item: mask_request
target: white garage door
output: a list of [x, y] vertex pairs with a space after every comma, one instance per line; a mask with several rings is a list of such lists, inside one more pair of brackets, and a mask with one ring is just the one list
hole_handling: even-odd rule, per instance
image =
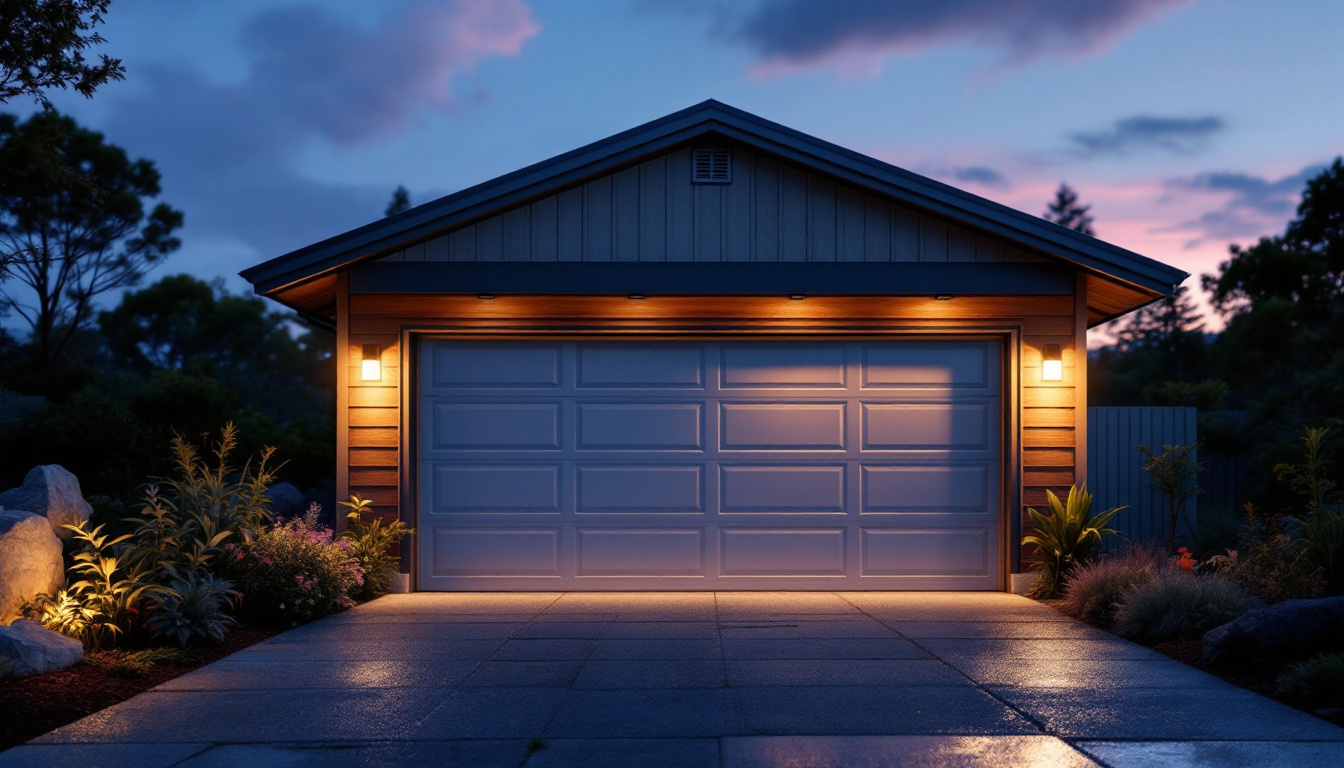
[[593, 341], [532, 343], [425, 340], [420, 348], [418, 462], [420, 590], [824, 589], [1001, 589], [1002, 408], [998, 344], [990, 341], [627, 343]]

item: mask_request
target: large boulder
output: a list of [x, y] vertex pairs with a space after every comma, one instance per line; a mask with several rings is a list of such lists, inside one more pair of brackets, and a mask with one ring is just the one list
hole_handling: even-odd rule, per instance
[[64, 539], [74, 535], [64, 525], [81, 523], [89, 520], [93, 509], [83, 497], [78, 480], [73, 474], [58, 465], [45, 465], [35, 467], [26, 475], [22, 486], [0, 493], [0, 508], [28, 511], [45, 517], [58, 537]]
[[7, 627], [0, 627], [0, 677], [26, 677], [63, 669], [79, 662], [83, 654], [82, 644], [78, 641], [46, 629], [36, 621], [22, 619]]
[[1215, 664], [1246, 664], [1266, 662], [1275, 663], [1314, 656], [1319, 654], [1344, 652], [1344, 596], [1318, 599], [1291, 600], [1249, 611], [1228, 623], [1208, 631], [1203, 638], [1203, 657], [1205, 662]]
[[298, 487], [288, 482], [281, 482], [267, 488], [266, 495], [270, 499], [272, 512], [280, 519], [290, 519], [303, 516], [306, 510], [305, 496]]
[[65, 585], [62, 545], [45, 518], [29, 512], [17, 510], [0, 510], [0, 625], [6, 624], [19, 616], [18, 608], [24, 602], [32, 599], [39, 593], [53, 594]]

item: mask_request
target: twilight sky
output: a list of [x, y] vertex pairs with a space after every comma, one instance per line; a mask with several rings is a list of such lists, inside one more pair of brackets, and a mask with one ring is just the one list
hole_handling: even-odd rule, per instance
[[589, 0], [383, 0], [372, 2], [113, 0], [104, 51], [124, 59], [128, 80], [103, 88], [91, 101], [64, 95], [57, 105], [135, 155], [154, 159], [164, 176], [164, 199], [185, 212], [184, 245], [158, 272], [225, 277], [230, 288], [244, 290], [239, 269], [376, 219], [398, 183], [420, 204], [711, 97], [1036, 215], [1065, 180], [1093, 207], [1099, 237], [1198, 274], [1214, 269], [1229, 245], [1280, 231], [1294, 212], [1304, 180], [1344, 150], [1344, 4], [1334, 0]]

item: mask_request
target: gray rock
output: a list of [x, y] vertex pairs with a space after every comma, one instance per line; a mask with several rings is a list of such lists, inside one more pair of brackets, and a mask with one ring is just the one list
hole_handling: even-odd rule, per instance
[[33, 599], [39, 593], [53, 594], [65, 585], [62, 545], [45, 518], [29, 512], [17, 510], [0, 510], [0, 626], [19, 616], [18, 608], [24, 601]]
[[283, 482], [270, 486], [265, 493], [270, 498], [272, 511], [278, 518], [289, 519], [302, 516], [306, 511], [306, 501], [303, 493], [294, 484]]
[[66, 668], [80, 661], [83, 654], [82, 644], [78, 641], [46, 629], [36, 621], [21, 619], [6, 627], [0, 627], [0, 677], [27, 677]]
[[1344, 596], [1318, 599], [1289, 600], [1273, 605], [1248, 611], [1232, 621], [1209, 631], [1203, 636], [1203, 657], [1205, 662], [1217, 664], [1246, 664], [1264, 662], [1274, 663], [1306, 658], [1320, 654], [1344, 652]]
[[86, 522], [92, 514], [92, 508], [83, 497], [78, 480], [73, 474], [58, 465], [45, 465], [36, 467], [27, 474], [21, 487], [0, 493], [0, 507], [31, 512], [46, 517], [57, 536], [64, 539], [74, 535], [64, 525]]

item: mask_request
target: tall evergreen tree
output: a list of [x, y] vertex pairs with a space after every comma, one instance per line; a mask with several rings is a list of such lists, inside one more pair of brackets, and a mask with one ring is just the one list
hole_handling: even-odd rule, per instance
[[385, 217], [389, 217], [408, 210], [411, 206], [409, 193], [406, 187], [399, 185], [394, 191], [391, 199], [384, 213]]
[[1042, 216], [1047, 220], [1090, 236], [1095, 236], [1095, 232], [1092, 227], [1093, 217], [1089, 215], [1090, 205], [1080, 205], [1077, 193], [1065, 183], [1061, 183], [1056, 193], [1055, 199], [1048, 204], [1047, 212]]

